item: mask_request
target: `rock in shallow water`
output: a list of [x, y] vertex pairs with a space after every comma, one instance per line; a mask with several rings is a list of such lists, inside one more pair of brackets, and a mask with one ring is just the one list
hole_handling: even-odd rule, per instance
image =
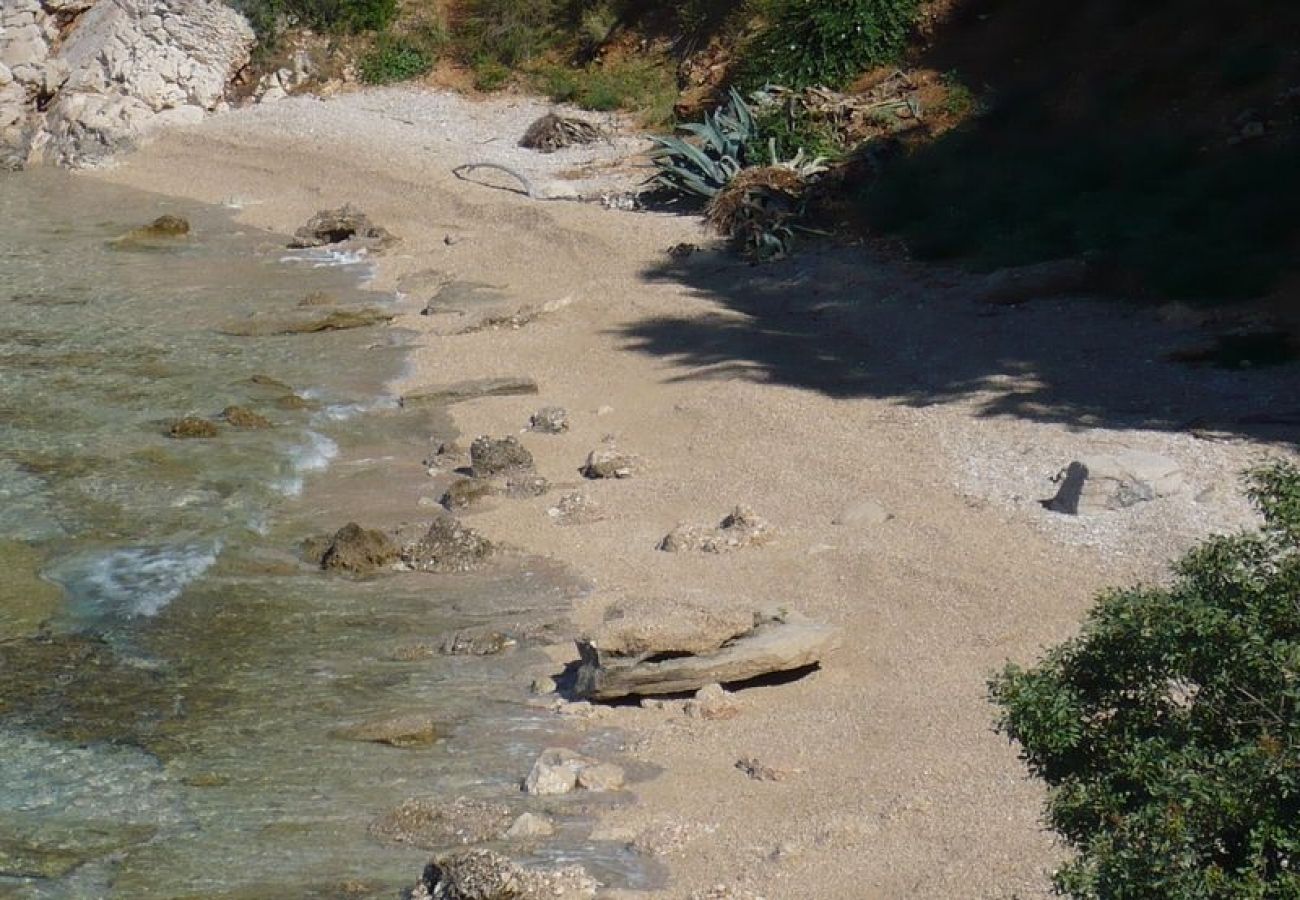
[[171, 422], [167, 432], [168, 436], [174, 439], [208, 439], [218, 437], [219, 429], [214, 423], [202, 418], [194, 416], [187, 416]]
[[244, 407], [233, 405], [225, 408], [221, 414], [223, 419], [233, 427], [244, 429], [264, 429], [272, 427], [272, 423], [267, 418]]
[[491, 542], [472, 529], [463, 525], [451, 516], [441, 516], [433, 522], [423, 537], [406, 548], [402, 554], [403, 560], [417, 571], [437, 573], [465, 573], [477, 568], [496, 550]]
[[512, 824], [512, 813], [509, 807], [501, 803], [459, 797], [451, 802], [412, 798], [377, 818], [368, 829], [372, 835], [386, 841], [427, 849], [442, 849], [453, 846], [498, 840]]
[[312, 248], [347, 243], [373, 249], [381, 249], [395, 242], [396, 238], [387, 230], [375, 225], [364, 212], [349, 203], [340, 208], [318, 212], [305, 224], [296, 231], [289, 247], [298, 248]]
[[591, 758], [565, 748], [549, 748], [541, 753], [523, 783], [523, 790], [527, 793], [540, 796], [566, 794], [578, 789], [600, 792], [618, 790], [624, 785], [624, 773], [620, 767]]
[[371, 574], [392, 565], [400, 558], [400, 551], [395, 542], [384, 532], [374, 529], [366, 529], [354, 522], [346, 525], [335, 534], [321, 559], [321, 567], [327, 571], [342, 571], [359, 575]]
[[439, 727], [429, 715], [415, 713], [373, 719], [336, 729], [331, 736], [346, 740], [386, 744], [395, 747], [403, 748], [428, 745], [439, 738]]
[[598, 883], [577, 866], [547, 870], [523, 868], [495, 851], [475, 849], [440, 857], [429, 864], [410, 896], [411, 900], [589, 900], [597, 895]]

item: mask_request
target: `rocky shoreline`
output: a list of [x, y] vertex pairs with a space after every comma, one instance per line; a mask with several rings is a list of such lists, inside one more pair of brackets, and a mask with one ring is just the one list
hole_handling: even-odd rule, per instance
[[[1163, 424], [1181, 410], [1143, 416], [1144, 390], [1161, 379], [1166, 398], [1189, 407], [1223, 409], [1274, 389], [1265, 373], [1195, 373], [1157, 362], [1080, 412], [1052, 416], [1096, 380], [1098, 351], [1085, 338], [1111, 333], [1103, 305], [1035, 298], [1009, 307], [985, 303], [975, 280], [863, 257], [859, 248], [825, 248], [757, 270], [709, 247], [693, 219], [536, 199], [455, 179], [450, 170], [485, 155], [515, 165], [518, 135], [547, 108], [522, 98], [478, 105], [451, 97], [390, 90], [239, 111], [168, 133], [94, 177], [239, 207], [245, 220], [287, 234], [318, 211], [354, 203], [401, 240], [379, 257], [379, 286], [406, 286], [398, 324], [421, 335], [409, 374], [396, 387], [410, 409], [448, 405], [470, 448], [430, 446], [428, 489], [403, 499], [415, 521], [441, 506], [488, 540], [524, 548], [582, 573], [594, 587], [574, 612], [599, 666], [606, 648], [634, 666], [706, 657], [755, 629], [754, 610], [800, 613], [834, 628], [840, 645], [818, 669], [764, 679], [736, 693], [707, 683], [695, 695], [609, 705], [551, 692], [580, 660], [572, 641], [542, 642], [550, 663], [528, 674], [542, 693], [534, 701], [570, 725], [575, 736], [613, 727], [628, 734], [618, 760], [595, 759], [558, 746], [519, 778], [538, 787], [618, 784], [609, 762], [664, 772], [632, 786], [637, 802], [600, 807], [594, 839], [620, 843], [672, 870], [670, 886], [645, 893], [602, 890], [603, 897], [778, 898], [1047, 895], [1046, 872], [1060, 851], [1038, 825], [1040, 795], [1007, 745], [992, 734], [983, 681], [1005, 658], [1024, 660], [1072, 631], [1095, 589], [1132, 578], [1159, 579], [1165, 560], [1205, 533], [1250, 521], [1231, 488], [1234, 472], [1275, 446], [1236, 433], [1214, 442]], [[1021, 332], [1042, 339], [1066, 323], [1082, 338], [1065, 349], [1046, 389], [1014, 361], [983, 379], [947, 371], [971, 356], [970, 335]], [[534, 877], [482, 850], [434, 864], [415, 888], [416, 896], [468, 896], [494, 882], [520, 889]], [[561, 150], [539, 172], [543, 179], [577, 174], [575, 193], [597, 197], [634, 188], [636, 172], [612, 178], [596, 147]], [[1113, 347], [1114, 363], [1193, 336], [1151, 316]], [[1095, 461], [1131, 450], [1154, 452], [1178, 465], [1179, 486], [1157, 464], [1148, 490], [1126, 480], [1143, 474]], [[1104, 476], [1091, 493], [1077, 468], [1069, 487], [1077, 517], [1044, 506], [1063, 489], [1052, 477], [1073, 463]], [[619, 628], [637, 621], [683, 625], [647, 641]], [[442, 810], [410, 809], [410, 819], [455, 829]], [[545, 830], [541, 822], [495, 817], [491, 829]], [[706, 246], [672, 263], [665, 250], [687, 242]], [[401, 542], [376, 558], [407, 566]], [[464, 635], [467, 652], [491, 636]]]

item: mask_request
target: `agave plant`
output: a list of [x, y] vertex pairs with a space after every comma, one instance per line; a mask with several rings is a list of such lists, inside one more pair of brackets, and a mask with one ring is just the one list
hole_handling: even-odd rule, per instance
[[712, 198], [748, 164], [744, 148], [757, 137], [758, 124], [744, 99], [733, 89], [726, 105], [705, 116], [704, 122], [681, 125], [680, 130], [694, 137], [694, 141], [674, 136], [654, 137], [657, 148], [651, 155], [658, 171], [653, 181], [667, 188], [706, 198]]

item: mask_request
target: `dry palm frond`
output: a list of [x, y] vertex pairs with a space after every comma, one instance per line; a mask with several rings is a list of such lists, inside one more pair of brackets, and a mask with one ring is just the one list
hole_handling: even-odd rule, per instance
[[721, 234], [728, 236], [759, 257], [764, 259], [785, 255], [793, 233], [793, 224], [801, 214], [806, 183], [796, 172], [785, 166], [775, 165], [747, 169], [740, 172], [710, 201], [705, 214], [707, 222]]
[[520, 146], [548, 153], [573, 145], [591, 143], [603, 138], [604, 134], [598, 126], [580, 119], [564, 117], [554, 113], [549, 113], [536, 121], [529, 127], [520, 142]]

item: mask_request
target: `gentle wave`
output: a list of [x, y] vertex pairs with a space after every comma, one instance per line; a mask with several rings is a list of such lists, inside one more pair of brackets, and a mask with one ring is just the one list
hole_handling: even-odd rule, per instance
[[128, 547], [74, 557], [58, 564], [44, 574], [65, 588], [72, 600], [72, 605], [90, 615], [129, 618], [154, 616], [183, 593], [186, 587], [201, 576], [216, 563], [221, 547], [219, 540], [178, 544]]

